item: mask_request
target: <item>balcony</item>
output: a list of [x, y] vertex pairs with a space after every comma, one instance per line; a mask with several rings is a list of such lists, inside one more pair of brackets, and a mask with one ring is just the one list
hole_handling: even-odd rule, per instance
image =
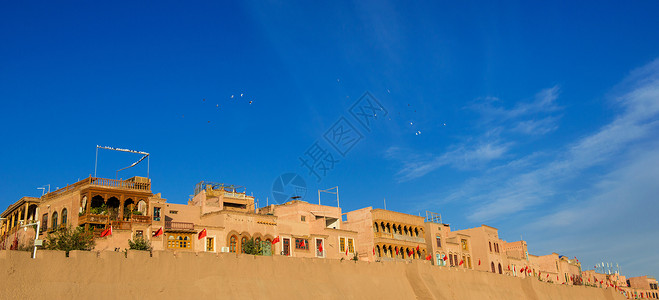
[[175, 231], [194, 231], [194, 224], [192, 223], [187, 222], [183, 222], [165, 221], [165, 228], [166, 230]]

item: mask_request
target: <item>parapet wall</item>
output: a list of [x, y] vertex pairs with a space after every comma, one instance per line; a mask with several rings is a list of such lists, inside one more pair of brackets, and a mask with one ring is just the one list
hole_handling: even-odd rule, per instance
[[533, 278], [522, 279], [478, 271], [432, 266], [427, 261], [379, 263], [293, 258], [278, 256], [266, 257], [223, 253], [217, 254], [182, 252], [154, 251], [152, 257], [146, 252], [137, 251], [121, 252], [97, 252], [73, 251], [68, 258], [60, 251], [39, 251], [36, 259], [30, 259], [30, 253], [21, 251], [0, 251], [0, 299], [7, 299], [193, 299], [336, 299], [571, 299], [625, 299], [612, 289], [557, 285], [541, 282]]

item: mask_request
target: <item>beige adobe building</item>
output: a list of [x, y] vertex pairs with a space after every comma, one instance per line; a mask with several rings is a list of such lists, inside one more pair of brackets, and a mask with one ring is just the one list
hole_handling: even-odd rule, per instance
[[418, 216], [381, 209], [374, 209], [370, 207], [359, 209], [345, 214], [347, 220], [343, 223], [345, 228], [352, 230], [358, 233], [357, 251], [361, 260], [372, 261], [384, 261], [418, 259], [424, 259], [428, 253], [426, 247], [423, 218]]

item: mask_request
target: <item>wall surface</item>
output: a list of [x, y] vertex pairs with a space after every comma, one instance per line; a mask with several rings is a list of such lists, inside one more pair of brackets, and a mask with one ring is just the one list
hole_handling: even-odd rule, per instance
[[50, 251], [39, 251], [37, 259], [31, 259], [28, 252], [16, 251], [0, 251], [0, 299], [119, 299], [192, 299], [206, 297], [215, 299], [463, 299], [625, 299], [612, 289], [606, 289], [548, 284], [531, 278], [523, 279], [477, 271], [433, 266], [426, 261], [417, 261], [413, 263], [377, 263], [313, 259], [290, 258], [281, 256], [265, 257], [244, 255], [154, 251], [151, 258], [148, 252], [131, 251], [127, 253], [107, 251], [103, 252], [73, 251], [68, 259], [62, 252]]

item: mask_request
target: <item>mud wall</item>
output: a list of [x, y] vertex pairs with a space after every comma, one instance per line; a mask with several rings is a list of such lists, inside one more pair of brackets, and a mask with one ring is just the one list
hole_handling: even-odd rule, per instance
[[442, 299], [625, 299], [611, 289], [557, 285], [541, 282], [533, 278], [522, 279], [472, 270], [452, 269], [434, 266], [425, 261], [418, 261], [411, 263], [373, 263], [319, 259], [291, 258], [278, 256], [266, 257], [243, 255], [156, 251], [150, 256], [148, 252], [130, 251], [126, 254], [122, 252], [97, 252], [75, 251], [67, 258], [62, 251], [40, 251], [35, 259], [31, 259], [28, 252], [18, 251], [0, 251], [0, 299], [33, 299], [40, 298], [63, 299], [183, 299], [208, 297], [215, 299]]

